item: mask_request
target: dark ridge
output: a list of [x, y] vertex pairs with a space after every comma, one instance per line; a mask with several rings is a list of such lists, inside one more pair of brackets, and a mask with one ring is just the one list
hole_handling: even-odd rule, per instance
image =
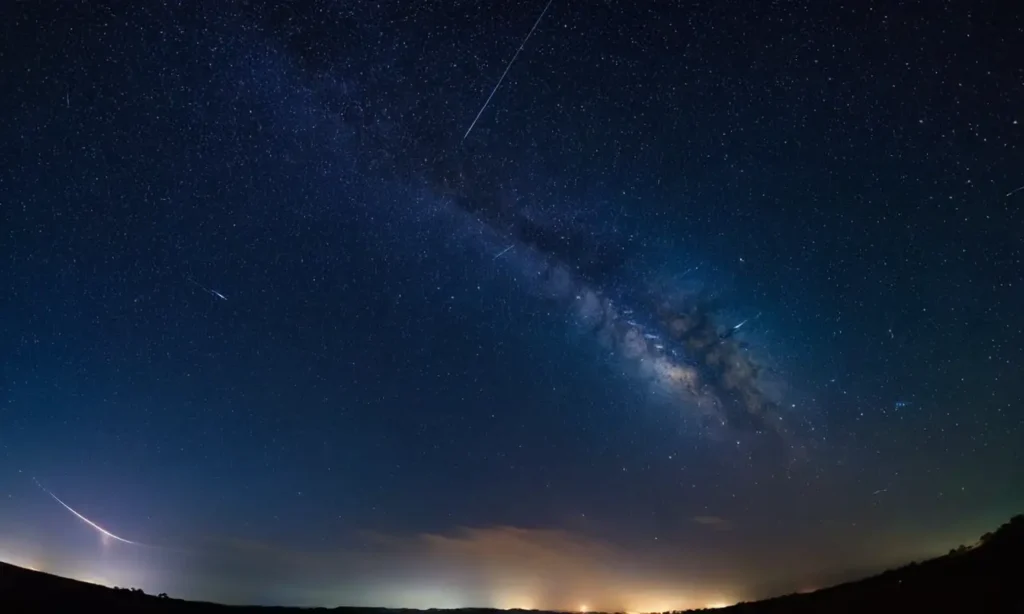
[[[1021, 562], [1024, 557], [1024, 515], [1017, 515], [994, 532], [983, 535], [976, 544], [953, 549], [946, 555], [920, 563], [914, 563], [868, 578], [804, 594], [793, 594], [756, 602], [743, 603], [714, 611], [732, 614], [811, 613], [908, 613], [943, 612], [1024, 614], [1024, 593], [1019, 585], [1022, 578]], [[410, 612], [439, 611], [349, 607], [327, 608], [301, 608], [223, 605], [148, 595], [138, 589], [108, 588], [0, 563], [0, 611], [24, 614], [35, 612], [94, 612], [98, 614], [129, 612], [217, 613], [221, 614], [329, 612], [344, 614], [382, 614], [392, 612]], [[500, 612], [494, 609], [467, 608], [450, 611], [467, 614]]]

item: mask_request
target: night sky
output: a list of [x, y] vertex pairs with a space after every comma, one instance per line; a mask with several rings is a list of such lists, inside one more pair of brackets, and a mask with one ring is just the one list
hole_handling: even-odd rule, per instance
[[1024, 15], [1009, 2], [649, 2], [553, 0], [467, 137], [467, 130], [546, 5], [536, 1], [245, 2], [8, 2], [0, 16], [0, 560], [83, 579], [188, 598], [265, 604], [439, 607], [479, 606], [648, 611], [709, 605], [816, 587], [967, 544], [1024, 508], [1024, 324], [1024, 69]]

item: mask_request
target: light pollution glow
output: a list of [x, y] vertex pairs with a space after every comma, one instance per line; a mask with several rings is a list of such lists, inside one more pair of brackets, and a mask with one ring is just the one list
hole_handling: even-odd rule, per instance
[[112, 549], [87, 541], [75, 546], [65, 540], [40, 547], [48, 552], [65, 551], [59, 556], [10, 557], [11, 553], [25, 548], [6, 549], [4, 558], [9, 562], [92, 583], [138, 587], [150, 593], [166, 592], [176, 597], [227, 603], [309, 606], [377, 606], [399, 608], [451, 608], [482, 607], [596, 612], [605, 611], [655, 612], [703, 607], [723, 599], [721, 587], [706, 587], [669, 575], [655, 579], [643, 570], [622, 568], [630, 565], [628, 555], [606, 544], [564, 531], [497, 527], [484, 529], [465, 529], [452, 534], [424, 534], [398, 537], [376, 534], [364, 536], [368, 547], [358, 552], [296, 552], [253, 542], [222, 540], [202, 545], [188, 552], [122, 546]]
[[[545, 610], [563, 610], [565, 609], [540, 603], [539, 595], [526, 588], [509, 587], [496, 589], [492, 594], [481, 599], [478, 593], [458, 584], [447, 586], [442, 583], [431, 585], [411, 583], [392, 587], [382, 586], [368, 593], [359, 605], [422, 609], [431, 608], [453, 609], [471, 607], [492, 607], [500, 609]], [[586, 602], [580, 604], [576, 610], [584, 614], [605, 611], [625, 611], [631, 614], [689, 609], [727, 607], [736, 601], [709, 601], [666, 593], [660, 596], [646, 591], [640, 591], [634, 595], [624, 595], [615, 599], [616, 603], [630, 604], [629, 608], [594, 608]], [[0, 552], [0, 561], [36, 571], [46, 572], [84, 582], [108, 587], [121, 586], [139, 586], [152, 593], [160, 591], [160, 583], [143, 581], [140, 586], [140, 577], [131, 578], [112, 568], [109, 574], [97, 570], [105, 565], [101, 559], [85, 565], [88, 569], [77, 569], [60, 566], [35, 566], [18, 557]], [[281, 600], [296, 605], [310, 605], [301, 602], [324, 603], [318, 599], [308, 600], [311, 596], [320, 592], [316, 591], [302, 599], [298, 595], [294, 601]], [[236, 603], [245, 603], [244, 599]]]
[[[625, 549], [574, 532], [507, 527], [463, 529], [443, 534], [394, 535], [371, 533], [362, 535], [358, 545], [346, 550], [299, 551], [261, 543], [222, 538], [192, 541], [188, 549], [138, 548], [123, 544], [110, 548], [88, 539], [75, 543], [76, 535], [51, 532], [28, 539], [24, 533], [14, 542], [0, 543], [0, 559], [14, 564], [99, 584], [138, 587], [150, 593], [164, 592], [179, 598], [237, 604], [388, 607], [417, 609], [480, 607], [550, 610], [569, 612], [649, 612], [722, 607], [738, 602], [807, 588], [813, 575], [821, 572], [822, 559], [809, 551], [792, 552], [783, 565], [771, 565], [780, 552], [773, 549], [770, 560], [750, 554], [740, 566], [734, 558], [719, 554], [721, 546], [702, 550], [692, 546], [683, 554], [675, 546], [664, 551]], [[728, 536], [726, 520], [715, 517], [715, 534]], [[753, 588], [749, 579], [756, 578], [772, 589]], [[900, 561], [919, 558], [919, 552], [900, 554]], [[693, 524], [707, 526], [712, 517], [698, 517]], [[844, 560], [868, 561], [851, 553]]]

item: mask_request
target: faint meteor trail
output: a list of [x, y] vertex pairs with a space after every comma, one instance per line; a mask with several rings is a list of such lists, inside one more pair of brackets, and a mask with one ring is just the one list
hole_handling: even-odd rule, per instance
[[507, 65], [504, 71], [488, 97], [464, 135], [463, 141], [468, 137], [477, 122], [493, 97], [511, 67], [546, 13], [553, 0], [548, 0], [543, 10], [531, 29]]
[[130, 545], [143, 546], [144, 544], [125, 539], [114, 534], [88, 519], [65, 503], [54, 494], [43, 486], [39, 481], [33, 478], [37, 485], [46, 493], [50, 496], [62, 506], [81, 520], [105, 536]]
[[512, 249], [514, 245], [509, 245], [509, 246], [496, 255], [495, 255], [493, 259], [496, 260]]
[[215, 290], [208, 288], [201, 284], [191, 277], [188, 277], [188, 280], [212, 296], [220, 299], [226, 301], [228, 300], [226, 296]]

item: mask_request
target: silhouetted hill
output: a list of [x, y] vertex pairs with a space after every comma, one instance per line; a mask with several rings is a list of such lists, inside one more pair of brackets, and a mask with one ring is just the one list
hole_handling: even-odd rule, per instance
[[[733, 614], [816, 613], [929, 613], [944, 612], [1024, 614], [1024, 529], [1024, 515], [1018, 515], [993, 533], [985, 534], [974, 546], [962, 546], [941, 557], [920, 563], [915, 563], [868, 578], [805, 594], [794, 594], [757, 602], [741, 604], [715, 611]], [[404, 611], [384, 608], [294, 608], [243, 606], [228, 606], [147, 595], [137, 590], [107, 588], [0, 563], [0, 612], [22, 613], [41, 612], [93, 612], [100, 614], [139, 612], [194, 614], [214, 613], [218, 614], [335, 612], [341, 614], [382, 614]], [[492, 613], [497, 611], [486, 609], [464, 609], [457, 611], [464, 614]]]
[[1024, 516], [1019, 514], [994, 532], [983, 535], [976, 545], [957, 548], [946, 555], [920, 563], [914, 563], [868, 578], [805, 594], [796, 594], [750, 603], [745, 603], [721, 610], [732, 614], [793, 614], [826, 612], [830, 614], [899, 612], [903, 613], [932, 612], [1003, 613], [1024, 614], [1024, 591], [1021, 582], [1024, 577]]

